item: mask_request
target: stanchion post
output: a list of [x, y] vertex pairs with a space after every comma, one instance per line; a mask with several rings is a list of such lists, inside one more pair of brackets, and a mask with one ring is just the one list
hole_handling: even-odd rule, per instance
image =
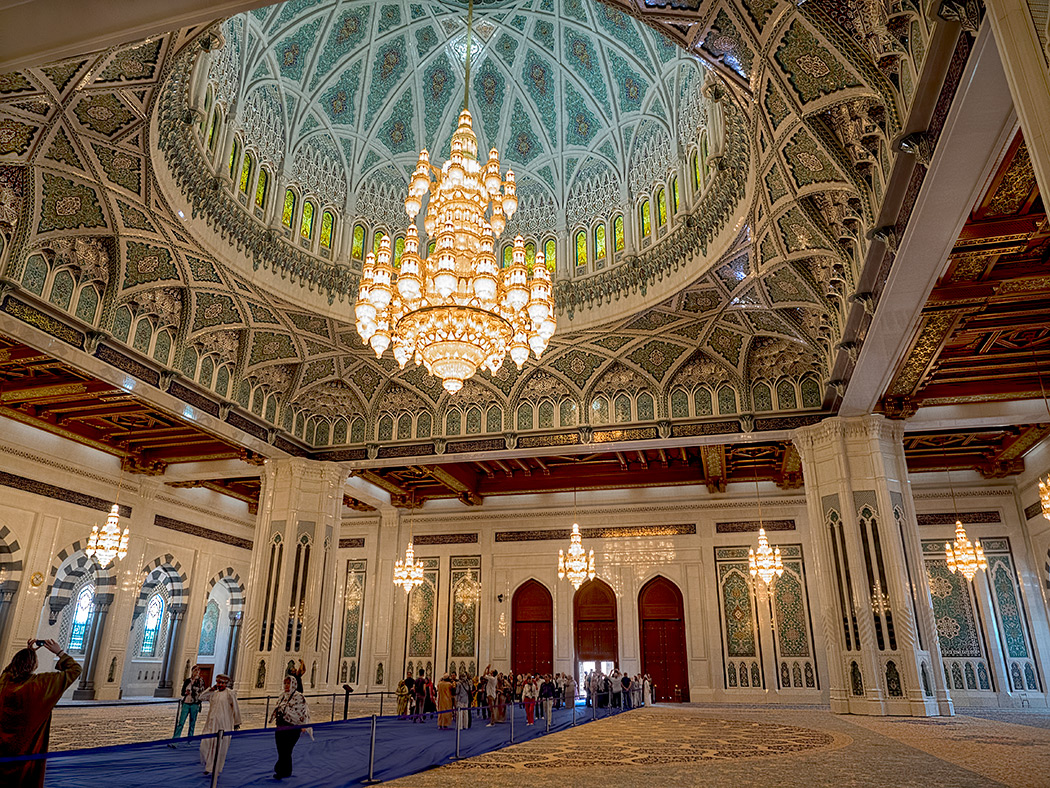
[[576, 701], [577, 699], [575, 694], [572, 699], [571, 706], [572, 715], [571, 726], [575, 727], [576, 723]]
[[181, 710], [183, 703], [181, 697], [176, 707], [176, 712], [175, 723], [173, 731], [173, 739], [178, 733], [178, 721], [181, 714]]
[[331, 716], [330, 721], [334, 721], [335, 710], [336, 704], [336, 694], [333, 692], [332, 697]]
[[553, 716], [553, 701], [549, 701], [545, 700], [544, 703], [545, 707], [546, 729], [546, 733], [550, 732], [551, 717]]
[[453, 709], [456, 733], [455, 748], [455, 753], [451, 759], [456, 760], [460, 760], [460, 735], [462, 726], [461, 711], [457, 704], [454, 702]]
[[512, 698], [510, 706], [510, 743], [514, 745], [514, 729], [515, 705]]
[[263, 727], [265, 730], [268, 726], [270, 701], [270, 696], [266, 696], [266, 708], [264, 718], [264, 723]]
[[384, 693], [380, 692], [380, 699], [379, 716], [383, 716], [383, 709]]
[[351, 689], [348, 684], [344, 684], [344, 688], [345, 696], [344, 701], [343, 718], [344, 722], [348, 717], [348, 712], [349, 700]]
[[369, 758], [369, 763], [368, 778], [362, 781], [364, 784], [372, 784], [377, 782], [374, 778], [374, 766], [376, 738], [377, 716], [373, 713], [371, 723], [370, 747]]
[[219, 770], [218, 765], [222, 741], [225, 732], [221, 729], [217, 733], [215, 743], [215, 749], [212, 763], [211, 788], [216, 788], [217, 784]]

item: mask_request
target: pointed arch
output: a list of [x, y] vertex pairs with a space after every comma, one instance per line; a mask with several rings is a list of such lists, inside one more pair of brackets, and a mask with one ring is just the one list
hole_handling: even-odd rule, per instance
[[686, 648], [684, 602], [682, 593], [677, 584], [662, 575], [655, 575], [639, 590], [638, 601], [642, 670], [652, 678], [655, 697], [659, 702], [680, 702], [689, 700], [688, 671], [688, 661]]
[[550, 673], [553, 669], [553, 597], [545, 585], [538, 580], [530, 578], [518, 586], [513, 595], [511, 604], [512, 614], [511, 668], [514, 675], [521, 674]]

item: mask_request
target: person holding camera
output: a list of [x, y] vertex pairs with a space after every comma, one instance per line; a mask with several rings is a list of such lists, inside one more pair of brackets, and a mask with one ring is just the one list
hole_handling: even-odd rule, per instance
[[[270, 718], [276, 724], [275, 743], [278, 755], [278, 759], [274, 767], [274, 779], [282, 779], [292, 775], [292, 752], [301, 735], [303, 727], [310, 724], [309, 710], [303, 694], [296, 689], [294, 678], [289, 674], [284, 680], [284, 692], [279, 698]], [[313, 738], [312, 728], [306, 727], [307, 733]]]
[[[30, 639], [27, 647], [16, 652], [11, 662], [0, 674], [0, 759], [47, 753], [52, 710], [64, 692], [81, 674], [82, 666], [71, 657], [52, 639], [42, 640]], [[42, 788], [44, 782], [46, 758], [8, 763], [0, 763], [0, 785], [20, 786], [20, 788]], [[36, 651], [42, 646], [59, 657], [56, 671], [36, 674], [38, 662]]]

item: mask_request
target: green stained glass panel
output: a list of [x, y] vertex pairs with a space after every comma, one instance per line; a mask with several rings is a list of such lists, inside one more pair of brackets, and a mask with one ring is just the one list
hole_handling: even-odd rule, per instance
[[364, 234], [364, 229], [362, 225], [355, 225], [353, 232], [351, 255], [352, 259], [361, 259], [363, 256]]
[[615, 251], [622, 251], [625, 247], [625, 242], [624, 219], [621, 214], [614, 219], [614, 231]]
[[303, 206], [300, 232], [302, 237], [306, 239], [312, 239], [314, 220], [314, 214], [315, 208], [312, 202], [306, 201]]
[[576, 266], [583, 266], [587, 264], [587, 249], [586, 236], [583, 231], [579, 231], [575, 237], [575, 242]]
[[671, 190], [672, 200], [672, 213], [677, 213], [680, 205], [680, 198], [678, 177], [677, 177], [672, 180]]
[[604, 223], [600, 223], [594, 230], [595, 244], [595, 260], [604, 260], [606, 256], [606, 227]]
[[556, 260], [556, 243], [554, 239], [550, 239], [546, 241], [544, 248], [545, 262], [548, 268], [552, 270], [555, 268]]
[[402, 237], [398, 237], [394, 243], [394, 263], [395, 267], [399, 267], [402, 255], [403, 255], [405, 247], [405, 239]]
[[509, 245], [503, 248], [503, 256], [502, 267], [506, 268], [511, 266], [513, 262], [513, 252], [512, 247]]
[[295, 193], [290, 189], [286, 191], [282, 216], [282, 223], [287, 227], [291, 227], [295, 209], [296, 199]]
[[237, 175], [236, 167], [239, 162], [239, 143], [235, 141], [231, 150], [230, 158], [228, 167], [231, 179]]
[[240, 176], [239, 186], [240, 190], [244, 195], [248, 193], [250, 179], [253, 167], [253, 163], [251, 155], [246, 153], [244, 158]]
[[700, 163], [700, 155], [694, 154], [692, 162], [693, 164], [693, 183], [695, 191], [699, 192], [702, 182]]
[[378, 254], [380, 249], [381, 243], [383, 238], [386, 237], [386, 233], [380, 230], [377, 230], [374, 235], [373, 244], [373, 249], [374, 253]]
[[525, 261], [527, 269], [531, 271], [535, 265], [536, 257], [536, 244], [532, 242], [525, 243]]
[[268, 173], [266, 169], [260, 169], [255, 195], [255, 204], [260, 208], [264, 208], [268, 187]]
[[330, 249], [332, 245], [332, 238], [334, 227], [334, 216], [331, 211], [324, 211], [322, 215], [320, 242], [322, 247]]
[[657, 201], [658, 223], [659, 227], [665, 225], [667, 221], [667, 208], [666, 193], [664, 189], [660, 189], [657, 193]]
[[651, 208], [649, 200], [646, 200], [642, 203], [640, 212], [642, 229], [642, 235], [648, 237], [651, 232]]

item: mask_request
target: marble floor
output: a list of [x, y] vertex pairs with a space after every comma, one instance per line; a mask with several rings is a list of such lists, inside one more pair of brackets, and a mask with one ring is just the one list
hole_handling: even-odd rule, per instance
[[[861, 788], [975, 788], [994, 785], [1018, 788], [1050, 788], [1050, 711], [963, 710], [953, 718], [882, 718], [834, 715], [818, 708], [719, 707], [684, 705], [640, 709], [392, 782], [399, 788], [438, 788], [459, 786], [468, 780], [472, 788], [580, 788], [601, 785], [618, 788], [653, 788], [657, 786], [731, 786], [735, 788], [814, 788], [818, 786]], [[167, 738], [170, 734], [175, 709], [165, 704], [116, 707], [66, 706], [56, 710], [52, 731], [52, 750]], [[244, 702], [245, 727], [261, 727], [266, 703]], [[313, 721], [327, 721], [331, 715], [331, 698], [311, 701]], [[378, 703], [362, 697], [351, 703], [351, 716], [378, 712]], [[335, 712], [342, 717], [341, 697]]]

